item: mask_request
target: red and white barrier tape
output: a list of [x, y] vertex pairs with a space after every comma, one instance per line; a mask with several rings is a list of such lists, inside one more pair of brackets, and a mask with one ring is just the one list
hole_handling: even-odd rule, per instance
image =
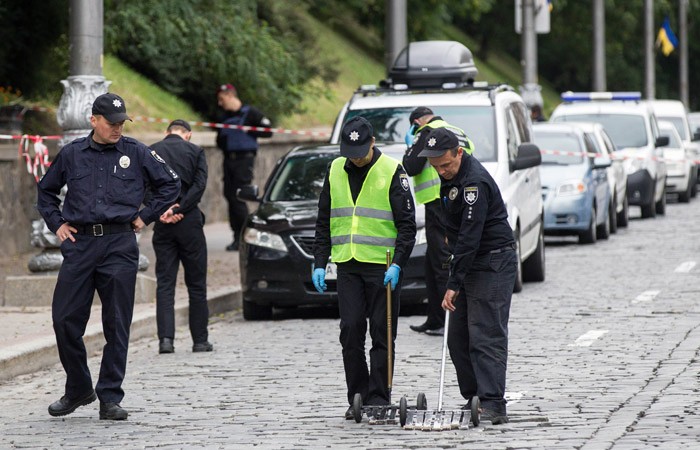
[[[24, 157], [28, 173], [34, 176], [36, 182], [38, 183], [40, 179], [46, 172], [46, 170], [50, 165], [48, 149], [43, 142], [44, 137], [38, 136], [23, 135], [21, 136], [18, 150], [20, 159]], [[29, 147], [31, 142], [33, 146], [34, 155], [31, 157]]]

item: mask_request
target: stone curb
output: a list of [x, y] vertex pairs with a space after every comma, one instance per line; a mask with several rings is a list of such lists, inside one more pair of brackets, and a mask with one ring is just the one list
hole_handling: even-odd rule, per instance
[[[28, 342], [16, 345], [10, 348], [0, 349], [0, 382], [12, 379], [17, 376], [34, 372], [58, 363], [59, 361], [55, 338], [52, 334]], [[208, 295], [209, 315], [213, 316], [241, 308], [241, 292], [240, 287], [219, 289]], [[151, 308], [134, 313], [131, 327], [130, 342], [146, 337], [156, 337], [157, 331], [155, 312], [155, 305]], [[101, 324], [88, 325], [84, 336], [84, 340], [88, 356], [100, 351], [104, 344], [104, 337]], [[175, 306], [175, 322], [177, 327], [188, 324], [188, 305], [186, 301], [181, 304]]]

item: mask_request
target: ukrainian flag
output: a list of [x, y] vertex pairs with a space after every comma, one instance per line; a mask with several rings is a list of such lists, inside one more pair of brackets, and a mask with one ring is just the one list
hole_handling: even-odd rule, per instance
[[667, 57], [675, 48], [679, 46], [679, 42], [677, 38], [673, 32], [670, 25], [669, 19], [670, 18], [666, 17], [658, 33], [656, 42], [656, 46], [661, 48], [662, 53]]

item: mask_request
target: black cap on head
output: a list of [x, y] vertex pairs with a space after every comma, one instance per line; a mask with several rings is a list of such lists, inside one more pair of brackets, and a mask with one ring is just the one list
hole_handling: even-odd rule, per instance
[[367, 155], [369, 151], [373, 135], [373, 128], [369, 121], [360, 116], [356, 116], [345, 123], [342, 128], [341, 135], [340, 152], [342, 156], [349, 158], [361, 158]]
[[425, 142], [426, 142], [425, 146], [422, 151], [417, 155], [420, 157], [440, 157], [447, 151], [459, 147], [459, 141], [455, 133], [445, 128], [441, 127], [432, 130], [428, 135]]
[[132, 120], [126, 113], [125, 101], [118, 95], [111, 93], [107, 93], [99, 96], [94, 100], [92, 107], [92, 115], [100, 115], [104, 116], [106, 120], [112, 123], [122, 122], [126, 120]]
[[424, 106], [419, 106], [421, 107], [418, 107], [412, 111], [409, 117], [409, 121], [411, 125], [413, 125], [417, 119], [426, 115], [432, 115], [433, 111], [429, 108]]
[[184, 128], [188, 131], [191, 131], [191, 127], [189, 123], [186, 121], [181, 119], [177, 119], [173, 121], [168, 125], [168, 129], [169, 131], [172, 127], [179, 126]]

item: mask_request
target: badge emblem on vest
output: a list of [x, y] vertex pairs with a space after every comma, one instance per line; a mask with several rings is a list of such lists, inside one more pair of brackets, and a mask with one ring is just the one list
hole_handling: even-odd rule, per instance
[[409, 183], [407, 175], [403, 174], [400, 174], [400, 184], [402, 188], [406, 191], [410, 190], [409, 189]]
[[478, 197], [478, 187], [473, 186], [471, 187], [465, 187], [464, 190], [464, 198], [467, 204], [472, 205], [477, 201]]
[[130, 165], [130, 159], [128, 156], [124, 155], [119, 160], [119, 164], [121, 168], [125, 169], [129, 167]]
[[452, 187], [448, 194], [448, 196], [449, 200], [453, 201], [457, 196], [458, 195], [458, 191], [457, 187]]
[[165, 161], [157, 154], [155, 150], [151, 150], [151, 152], [150, 152], [153, 158], [158, 162], [162, 164], [165, 164]]

